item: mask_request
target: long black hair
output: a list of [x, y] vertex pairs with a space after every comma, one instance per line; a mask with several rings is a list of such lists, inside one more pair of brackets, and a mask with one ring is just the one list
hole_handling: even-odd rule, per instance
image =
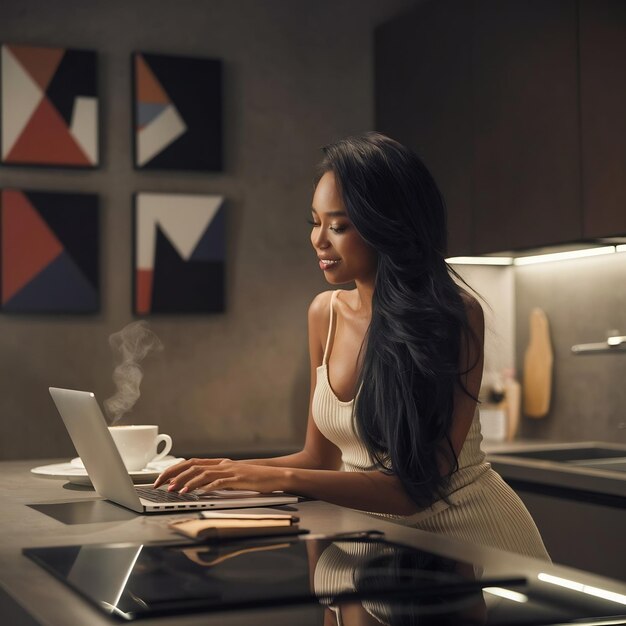
[[[396, 475], [413, 501], [422, 509], [443, 496], [452, 472], [458, 468], [458, 461], [449, 437], [452, 422], [454, 393], [458, 385], [469, 394], [462, 382], [462, 372], [459, 363], [462, 341], [477, 340], [469, 325], [462, 292], [445, 260], [447, 237], [446, 210], [442, 195], [426, 167], [414, 152], [380, 133], [370, 132], [363, 135], [346, 138], [323, 148], [324, 158], [318, 168], [317, 181], [327, 171], [333, 172], [349, 218], [363, 239], [378, 252], [378, 264], [373, 295], [371, 322], [364, 342], [362, 360], [356, 385], [359, 390], [355, 404], [354, 415], [357, 431], [378, 469]], [[452, 470], [442, 475], [442, 463]]]

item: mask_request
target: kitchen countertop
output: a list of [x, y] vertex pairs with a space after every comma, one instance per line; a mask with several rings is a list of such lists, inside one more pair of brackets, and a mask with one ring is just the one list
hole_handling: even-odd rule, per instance
[[[592, 441], [580, 442], [543, 442], [527, 440], [508, 442], [484, 442], [482, 447], [494, 469], [508, 480], [520, 481], [577, 491], [584, 491], [614, 498], [626, 505], [626, 473], [622, 471], [612, 471], [595, 467], [586, 467], [559, 461], [520, 457], [516, 455], [521, 452], [583, 448], [610, 448], [626, 458], [626, 445]], [[516, 456], [507, 454], [513, 452]]]
[[515, 439], [511, 441], [500, 441], [485, 439], [482, 440], [481, 447], [487, 455], [496, 454], [502, 451], [512, 451], [523, 450], [540, 445], [560, 445], [568, 442], [558, 441], [552, 441], [548, 442], [529, 439]]
[[[142, 516], [102, 500], [91, 489], [35, 476], [28, 470], [46, 461], [1, 462], [3, 479], [0, 488], [2, 507], [0, 542], [0, 623], [15, 626], [86, 626], [103, 626], [115, 623], [97, 610], [22, 554], [22, 547], [52, 546], [114, 542], [145, 542], [171, 540], [176, 537], [165, 525], [176, 515]], [[626, 584], [583, 572], [492, 549], [477, 546], [384, 521], [358, 512], [319, 501], [306, 501], [295, 506], [303, 527], [317, 533], [334, 533], [375, 528], [384, 532], [388, 538], [449, 557], [474, 563], [483, 567], [483, 576], [518, 576], [535, 577], [541, 571], [626, 595]], [[305, 626], [303, 609], [295, 607], [259, 610], [253, 615], [241, 611], [154, 619], [162, 626], [271, 624], [277, 626], [296, 623]]]

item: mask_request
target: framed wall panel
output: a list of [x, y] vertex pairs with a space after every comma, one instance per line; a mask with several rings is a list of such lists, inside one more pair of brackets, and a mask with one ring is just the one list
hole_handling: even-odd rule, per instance
[[1, 163], [7, 165], [26, 166], [30, 165], [93, 168], [99, 165], [97, 72], [97, 57], [94, 51], [9, 44], [3, 44], [0, 49], [1, 63]]
[[160, 55], [137, 52], [132, 55], [133, 76], [134, 138], [134, 165], [139, 169], [219, 171], [222, 167], [222, 98], [221, 79], [222, 69], [221, 60]]
[[133, 221], [134, 244], [133, 263], [133, 312], [139, 316], [160, 313], [206, 313], [223, 312], [225, 307], [225, 231], [224, 198], [218, 195], [151, 193], [138, 193], [135, 197]]
[[0, 191], [0, 310], [9, 313], [93, 313], [99, 311], [99, 236], [98, 197], [93, 194], [47, 192], [5, 188]]

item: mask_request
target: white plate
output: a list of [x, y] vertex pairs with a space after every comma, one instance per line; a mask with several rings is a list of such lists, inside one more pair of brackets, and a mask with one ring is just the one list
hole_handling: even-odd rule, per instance
[[[69, 462], [54, 464], [32, 468], [31, 473], [41, 477], [53, 479], [64, 479], [74, 484], [92, 486], [91, 481], [80, 459], [74, 459]], [[168, 456], [153, 464], [149, 464], [146, 468], [138, 471], [130, 471], [129, 473], [134, 483], [148, 483], [153, 482], [164, 469], [185, 459]]]

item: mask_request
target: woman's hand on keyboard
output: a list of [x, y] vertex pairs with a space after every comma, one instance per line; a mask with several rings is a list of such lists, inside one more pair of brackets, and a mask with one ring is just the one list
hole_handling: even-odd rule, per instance
[[194, 467], [204, 466], [209, 467], [216, 465], [224, 461], [230, 461], [230, 459], [222, 458], [205, 459], [194, 458], [185, 460], [169, 467], [160, 474], [154, 483], [154, 487], [156, 488], [176, 478], [183, 473]]
[[281, 467], [264, 466], [226, 459], [191, 459], [177, 464], [164, 471], [157, 479], [155, 487], [169, 482], [168, 491], [176, 491], [180, 493], [185, 493], [198, 489], [205, 491], [211, 491], [219, 489], [233, 489], [252, 490], [264, 493], [285, 490], [289, 469]]

